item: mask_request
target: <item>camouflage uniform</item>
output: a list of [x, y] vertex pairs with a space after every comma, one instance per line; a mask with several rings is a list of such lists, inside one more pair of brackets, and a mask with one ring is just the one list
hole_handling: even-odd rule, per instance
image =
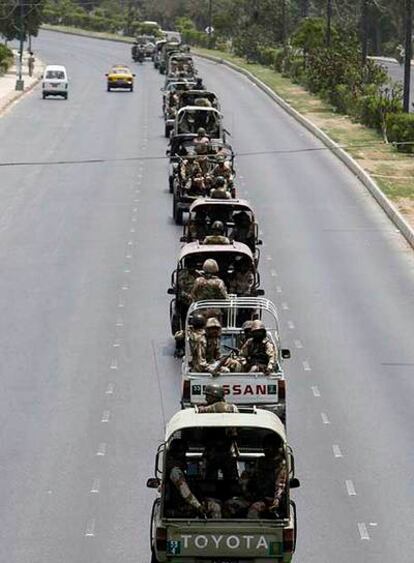
[[224, 400], [212, 404], [204, 406], [198, 406], [198, 413], [237, 413], [238, 410], [235, 404], [228, 403]]
[[231, 167], [229, 163], [227, 162], [224, 162], [217, 164], [212, 171], [212, 175], [215, 177], [221, 176], [225, 178], [227, 182], [231, 182], [233, 179], [233, 175]]
[[228, 295], [226, 287], [223, 281], [218, 277], [213, 275], [208, 277], [202, 276], [198, 277], [195, 281], [192, 289], [191, 296], [193, 301], [209, 300], [220, 299], [227, 299]]
[[204, 244], [226, 244], [224, 245], [230, 244], [230, 242], [229, 238], [223, 235], [216, 235], [212, 234], [214, 235], [209, 235], [204, 238], [203, 243]]
[[231, 195], [227, 190], [226, 188], [220, 187], [218, 188], [213, 188], [210, 192], [210, 197], [214, 199], [231, 199]]
[[179, 298], [181, 302], [188, 304], [192, 303], [192, 291], [197, 278], [197, 274], [192, 270], [187, 269], [183, 269], [178, 271], [177, 278], [177, 284], [179, 291]]
[[253, 223], [248, 225], [235, 225], [230, 235], [230, 241], [236, 241], [241, 242], [245, 244], [254, 252], [255, 244], [255, 231]]
[[271, 340], [266, 335], [264, 338], [258, 341], [253, 338], [249, 338], [243, 345], [240, 351], [240, 356], [246, 360], [246, 370], [251, 372], [264, 371], [269, 373], [275, 370], [277, 363], [277, 355], [275, 347]]
[[205, 372], [207, 367], [206, 356], [206, 350], [207, 344], [206, 339], [205, 332], [204, 328], [200, 329], [189, 328], [188, 333], [189, 343], [191, 355], [191, 363], [190, 363], [192, 371], [199, 372]]
[[177, 517], [190, 517], [204, 512], [213, 518], [221, 518], [221, 506], [219, 502], [210, 498], [206, 498], [201, 504], [191, 491], [186, 480], [185, 470], [180, 462], [176, 462], [170, 470], [169, 477], [180, 497], [185, 502], [184, 506], [179, 501], [179, 499], [175, 499], [175, 510]]
[[255, 469], [249, 484], [252, 496], [258, 499], [248, 509], [247, 517], [253, 519], [260, 518], [261, 515], [279, 507], [282, 496], [285, 491], [288, 477], [287, 465], [285, 459], [279, 457], [275, 459], [263, 458], [258, 458]]
[[237, 272], [233, 278], [230, 283], [230, 293], [233, 293], [239, 296], [250, 296], [252, 292], [254, 285], [254, 274], [250, 270], [245, 272]]

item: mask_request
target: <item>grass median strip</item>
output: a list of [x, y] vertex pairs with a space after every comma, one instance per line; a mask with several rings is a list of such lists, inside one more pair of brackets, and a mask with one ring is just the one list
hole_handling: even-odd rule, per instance
[[347, 152], [372, 176], [386, 196], [391, 200], [404, 216], [409, 223], [414, 227], [414, 159], [412, 155], [400, 153], [391, 145], [384, 143], [381, 135], [375, 131], [353, 121], [348, 116], [336, 113], [331, 106], [309, 92], [299, 85], [284, 77], [270, 68], [259, 64], [247, 63], [245, 59], [235, 56], [223, 51], [217, 51], [197, 48], [194, 52], [218, 57], [235, 64], [250, 72], [262, 81], [293, 107], [322, 130], [340, 145], [346, 147]]

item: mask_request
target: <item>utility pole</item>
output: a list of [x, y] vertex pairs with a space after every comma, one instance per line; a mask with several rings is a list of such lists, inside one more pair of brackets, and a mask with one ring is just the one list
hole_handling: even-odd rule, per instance
[[330, 49], [331, 43], [331, 31], [332, 11], [332, 0], [327, 0], [326, 19], [326, 47]]
[[361, 23], [362, 45], [362, 65], [365, 66], [367, 58], [368, 52], [368, 0], [361, 0], [362, 4], [361, 5]]
[[283, 43], [284, 55], [286, 58], [287, 54], [287, 15], [286, 4], [286, 0], [282, 0], [282, 39]]
[[404, 76], [404, 92], [403, 103], [404, 111], [408, 113], [410, 110], [410, 92], [411, 70], [412, 48], [412, 0], [405, 0], [405, 53]]
[[19, 7], [20, 5], [20, 37], [19, 60], [18, 77], [15, 86], [15, 90], [22, 91], [24, 88], [24, 82], [22, 77], [23, 61], [23, 55], [24, 33], [24, 10], [23, 1], [25, 0], [20, 0]]
[[309, 15], [309, 0], [302, 0], [301, 5], [301, 17], [304, 18], [308, 17]]
[[213, 30], [212, 25], [212, 0], [209, 0], [209, 5], [208, 24], [208, 48], [211, 49], [212, 49], [212, 34]]

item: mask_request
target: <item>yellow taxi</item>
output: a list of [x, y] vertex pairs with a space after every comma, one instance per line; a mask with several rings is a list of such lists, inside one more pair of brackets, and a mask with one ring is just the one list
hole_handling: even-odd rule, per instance
[[108, 73], [106, 73], [107, 81], [107, 90], [108, 92], [114, 89], [127, 89], [133, 92], [135, 74], [125, 65], [114, 65]]

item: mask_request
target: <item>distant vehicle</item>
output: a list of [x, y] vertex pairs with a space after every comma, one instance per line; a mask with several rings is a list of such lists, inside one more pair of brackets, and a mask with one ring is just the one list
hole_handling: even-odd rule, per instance
[[45, 69], [43, 76], [42, 87], [42, 98], [44, 99], [49, 96], [61, 96], [68, 100], [68, 88], [69, 82], [67, 72], [65, 67], [61, 65], [48, 65]]
[[109, 72], [104, 75], [107, 77], [107, 90], [108, 92], [114, 89], [127, 89], [133, 92], [135, 74], [125, 65], [114, 65]]
[[163, 30], [163, 33], [166, 39], [171, 42], [175, 42], [176, 43], [181, 44], [182, 40], [180, 32], [174, 31], [169, 31]]

